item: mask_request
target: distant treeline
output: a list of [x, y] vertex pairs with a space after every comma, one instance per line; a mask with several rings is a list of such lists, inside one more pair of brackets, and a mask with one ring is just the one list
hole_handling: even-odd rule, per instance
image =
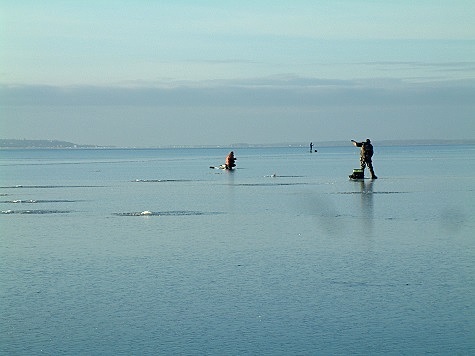
[[81, 148], [94, 147], [96, 146], [84, 145], [80, 145], [73, 143], [65, 141], [53, 140], [39, 140], [17, 139], [0, 139], [0, 148]]

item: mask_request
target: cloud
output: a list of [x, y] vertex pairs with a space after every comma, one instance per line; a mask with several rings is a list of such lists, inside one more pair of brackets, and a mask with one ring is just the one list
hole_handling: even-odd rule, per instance
[[472, 105], [475, 94], [475, 80], [467, 80], [415, 83], [410, 83], [399, 80], [373, 79], [369, 80], [334, 80], [289, 76], [270, 77], [245, 80], [230, 80], [191, 82], [165, 82], [160, 84], [135, 86], [48, 86], [41, 85], [1, 86], [0, 91], [2, 105], [15, 106], [112, 106], [193, 107], [315, 107], [356, 106], [371, 106], [382, 105], [389, 106], [412, 105]]
[[474, 130], [475, 98], [475, 79], [454, 81], [412, 82], [393, 79], [333, 80], [286, 75], [244, 80], [170, 81], [111, 86], [0, 86], [0, 99], [2, 115], [2, 136], [6, 138], [51, 138], [80, 143], [137, 147], [150, 147], [175, 144], [208, 145], [239, 142], [262, 143], [342, 140], [354, 137], [369, 137], [380, 140], [417, 139], [472, 139]]
[[448, 70], [458, 69], [461, 70], [467, 70], [471, 71], [475, 70], [475, 62], [471, 61], [449, 62], [427, 62], [405, 61], [378, 61], [374, 62], [367, 62], [361, 64], [368, 65], [381, 65], [390, 67], [397, 66], [405, 66], [414, 68], [415, 67], [429, 67]]

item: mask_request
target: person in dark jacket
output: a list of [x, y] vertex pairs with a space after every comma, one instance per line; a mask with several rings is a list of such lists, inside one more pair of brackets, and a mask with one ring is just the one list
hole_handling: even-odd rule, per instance
[[359, 147], [361, 147], [361, 152], [360, 159], [361, 169], [364, 170], [366, 166], [367, 166], [371, 174], [371, 179], [377, 179], [377, 176], [375, 175], [372, 163], [373, 149], [370, 139], [366, 139], [366, 141], [361, 142], [357, 142], [353, 140], [351, 140], [354, 146]]

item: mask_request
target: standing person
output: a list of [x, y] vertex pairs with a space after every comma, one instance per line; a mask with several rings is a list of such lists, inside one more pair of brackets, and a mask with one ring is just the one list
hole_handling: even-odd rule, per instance
[[235, 152], [231, 151], [226, 158], [225, 163], [225, 169], [230, 170], [231, 170], [236, 166], [235, 162], [236, 158], [234, 157], [234, 153]]
[[357, 142], [353, 140], [351, 140], [351, 141], [355, 147], [361, 147], [361, 152], [360, 159], [361, 169], [364, 170], [366, 166], [368, 167], [371, 174], [371, 179], [377, 179], [377, 177], [374, 172], [372, 163], [373, 149], [370, 139], [366, 139], [366, 141], [362, 142]]
[[310, 142], [310, 153], [314, 152], [313, 151], [313, 142]]

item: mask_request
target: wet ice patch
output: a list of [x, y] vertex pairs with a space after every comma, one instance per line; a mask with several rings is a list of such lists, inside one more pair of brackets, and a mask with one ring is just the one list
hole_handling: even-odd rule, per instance
[[341, 192], [329, 193], [332, 194], [352, 195], [371, 194], [406, 194], [410, 192], [398, 191], [381, 191], [377, 192], [369, 191], [362, 191], [356, 192], [356, 191], [354, 192]]
[[17, 199], [13, 200], [8, 200], [0, 201], [0, 203], [4, 203], [23, 204], [27, 204], [46, 203], [72, 203], [79, 202], [76, 200], [36, 200], [32, 199], [26, 200]]
[[136, 179], [131, 182], [149, 183], [156, 183], [173, 182], [188, 182], [192, 180], [174, 179]]
[[218, 212], [214, 212], [192, 211], [187, 211], [183, 210], [177, 211], [163, 211], [155, 212], [147, 210], [139, 212], [123, 212], [113, 213], [113, 215], [120, 216], [193, 216], [208, 215], [212, 215], [219, 214]]
[[100, 186], [80, 185], [15, 185], [13, 186], [0, 186], [0, 189], [45, 189], [64, 188], [102, 188], [105, 186]]
[[23, 214], [34, 215], [55, 214], [67, 214], [72, 212], [68, 210], [45, 210], [39, 209], [41, 210], [7, 210], [1, 211], [1, 214]]
[[289, 183], [248, 183], [232, 184], [230, 185], [236, 186], [263, 187], [282, 186], [289, 186], [304, 185], [308, 185], [308, 183], [304, 182], [297, 183], [297, 182]]

